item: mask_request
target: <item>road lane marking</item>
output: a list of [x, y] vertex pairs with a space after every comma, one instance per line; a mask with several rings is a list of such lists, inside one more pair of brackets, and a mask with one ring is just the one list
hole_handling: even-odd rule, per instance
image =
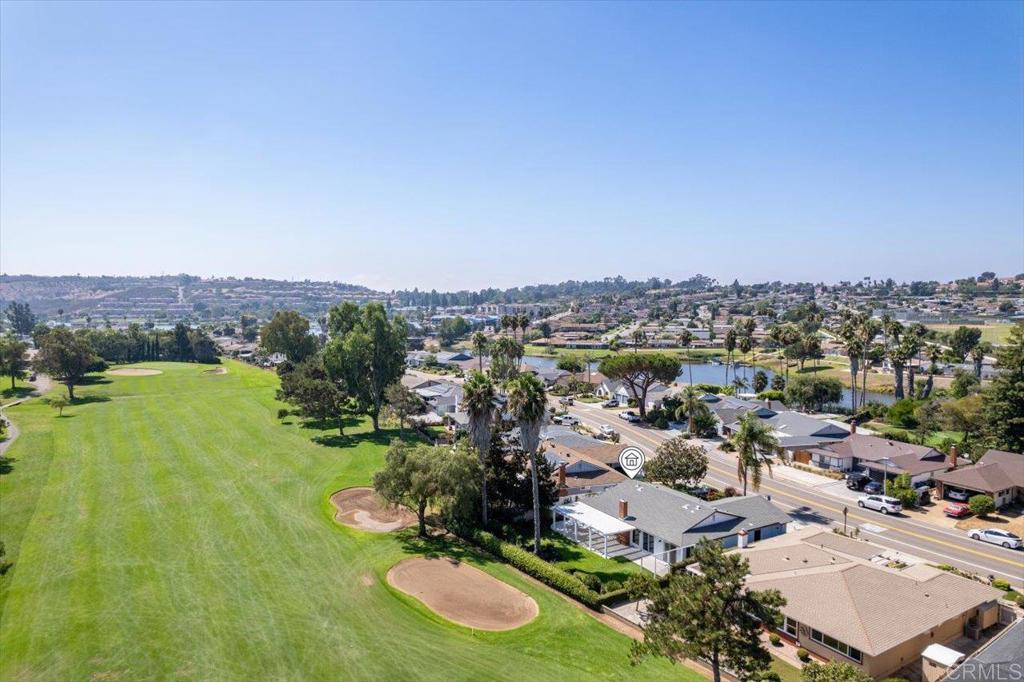
[[[1012, 566], [1019, 569], [1024, 569], [1024, 561], [1019, 559], [1015, 560], [984, 552], [968, 547], [964, 547], [954, 543], [896, 526], [891, 526], [886, 530], [922, 540], [927, 543], [945, 546], [957, 551], [970, 553], [988, 560], [995, 561]], [[842, 509], [830, 505], [826, 502], [811, 500], [775, 487], [768, 484], [762, 484], [762, 489], [766, 489], [774, 494], [801, 501], [813, 508], [817, 507], [831, 511], [837, 514], [842, 514]], [[659, 440], [630, 425], [621, 426], [621, 430], [658, 447], [665, 440]], [[714, 467], [709, 462], [709, 471], [714, 471], [731, 477], [735, 473]], [[851, 512], [848, 517], [863, 521], [872, 522], [872, 518]], [[717, 460], [713, 463], [721, 465]], [[936, 553], [933, 549], [929, 551]]]

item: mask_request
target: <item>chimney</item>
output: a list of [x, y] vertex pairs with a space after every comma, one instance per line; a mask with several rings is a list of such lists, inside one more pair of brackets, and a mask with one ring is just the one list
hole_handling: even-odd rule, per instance
[[958, 458], [958, 454], [956, 446], [951, 446], [949, 450], [948, 457], [948, 463], [951, 471], [957, 469]]
[[618, 503], [618, 510], [620, 519], [624, 519], [628, 517], [628, 503], [626, 500], [620, 499]]
[[738, 534], [738, 540], [737, 544], [738, 548], [742, 549], [746, 547], [748, 543], [748, 535], [746, 530], [741, 529]]
[[856, 419], [852, 419], [850, 423], [850, 434], [856, 434], [857, 432], [857, 421]]
[[566, 467], [565, 463], [560, 463], [558, 469], [558, 486], [561, 488], [565, 487], [566, 483]]

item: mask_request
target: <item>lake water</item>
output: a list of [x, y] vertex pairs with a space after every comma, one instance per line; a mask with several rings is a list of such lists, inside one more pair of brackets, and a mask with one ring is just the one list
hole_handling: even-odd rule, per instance
[[[718, 385], [725, 385], [733, 380], [733, 369], [729, 368], [727, 381], [726, 376], [726, 368], [725, 364], [703, 363], [694, 363], [689, 365], [684, 363], [682, 371], [676, 381], [689, 384], [692, 370], [692, 383], [697, 384], [703, 383]], [[552, 368], [556, 366], [557, 358], [544, 356], [526, 356], [523, 363], [543, 368]], [[875, 401], [885, 404], [892, 404], [895, 400], [894, 395], [874, 392], [868, 392], [868, 401]], [[757, 368], [746, 366], [735, 366], [739, 376], [745, 378], [752, 386], [753, 375]], [[851, 393], [849, 388], [844, 388], [841, 406], [850, 407], [851, 403]], [[762, 367], [770, 382], [775, 373], [770, 369]], [[596, 371], [599, 363], [591, 363], [592, 370]]]

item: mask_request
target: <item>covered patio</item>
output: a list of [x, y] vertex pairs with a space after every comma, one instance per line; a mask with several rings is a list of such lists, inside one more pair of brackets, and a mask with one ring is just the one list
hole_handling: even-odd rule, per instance
[[[610, 551], [622, 546], [616, 537], [624, 534], [628, 538], [634, 527], [622, 520], [611, 516], [579, 502], [570, 502], [552, 506], [552, 529], [608, 559]], [[613, 537], [609, 544], [609, 536]]]

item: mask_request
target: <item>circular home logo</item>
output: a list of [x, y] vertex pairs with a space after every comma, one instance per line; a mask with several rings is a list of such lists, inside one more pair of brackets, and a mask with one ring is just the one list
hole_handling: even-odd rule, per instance
[[630, 478], [634, 478], [642, 469], [646, 459], [644, 452], [639, 448], [634, 446], [630, 446], [623, 449], [620, 454], [618, 460], [621, 468]]

